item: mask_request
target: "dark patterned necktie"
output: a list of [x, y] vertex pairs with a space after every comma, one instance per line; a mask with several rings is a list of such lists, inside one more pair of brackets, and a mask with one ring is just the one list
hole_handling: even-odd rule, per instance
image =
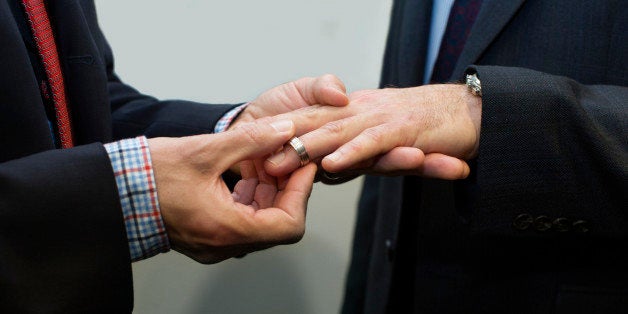
[[482, 0], [456, 0], [453, 5], [450, 12], [448, 22], [441, 44], [439, 52], [432, 74], [431, 83], [440, 83], [449, 81], [459, 56], [464, 47], [467, 38], [474, 23], [481, 6]]
[[52, 30], [51, 24], [45, 8], [44, 0], [22, 0], [35, 43], [43, 63], [51, 92], [55, 110], [56, 123], [60, 142], [62, 148], [68, 148], [74, 145], [73, 141], [70, 117], [65, 92], [65, 87], [63, 78], [57, 49]]

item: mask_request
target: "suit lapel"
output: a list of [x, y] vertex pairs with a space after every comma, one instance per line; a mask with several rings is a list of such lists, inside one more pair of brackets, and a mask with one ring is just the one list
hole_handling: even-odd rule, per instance
[[506, 1], [500, 0], [484, 0], [484, 1], [475, 23], [471, 30], [465, 46], [459, 58], [452, 77], [453, 79], [460, 78], [467, 66], [477, 61], [480, 56], [511, 19], [524, 2], [526, 0], [510, 0]]

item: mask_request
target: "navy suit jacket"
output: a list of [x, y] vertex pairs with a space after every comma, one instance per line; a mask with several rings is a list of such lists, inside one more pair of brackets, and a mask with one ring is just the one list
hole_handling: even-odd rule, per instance
[[[458, 182], [409, 178], [366, 177], [359, 205], [351, 263], [347, 279], [343, 313], [628, 313], [628, 152], [628, 6], [624, 0], [485, 0], [457, 64], [451, 80], [461, 79], [465, 70], [477, 71], [483, 90], [482, 124], [479, 155], [472, 163], [472, 173], [469, 179]], [[395, 0], [393, 8], [381, 82], [382, 86], [407, 87], [421, 85], [429, 31], [432, 0]]]
[[232, 105], [207, 105], [183, 101], [163, 101], [141, 94], [125, 84], [115, 75], [111, 51], [98, 25], [93, 0], [56, 0], [47, 2], [62, 65], [77, 147], [55, 151], [39, 89], [28, 54], [36, 49], [31, 39], [22, 37], [6, 0], [0, 2], [0, 313], [40, 312], [81, 313], [101, 312], [116, 313], [131, 312], [133, 302], [131, 269], [128, 245], [116, 186], [109, 159], [101, 143], [141, 135], [152, 136], [183, 136], [211, 132], [216, 122]]

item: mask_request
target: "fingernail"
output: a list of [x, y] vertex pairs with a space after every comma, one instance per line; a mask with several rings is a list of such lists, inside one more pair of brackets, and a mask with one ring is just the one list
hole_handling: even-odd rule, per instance
[[326, 156], [325, 159], [328, 159], [332, 161], [332, 162], [336, 162], [341, 158], [341, 154], [339, 152], [335, 152], [331, 154]]
[[235, 202], [239, 202], [240, 200], [240, 196], [237, 192], [233, 192], [232, 195], [232, 197]]
[[285, 155], [283, 151], [281, 151], [278, 153], [273, 155], [267, 159], [269, 162], [276, 166], [278, 165], [285, 159]]
[[279, 120], [281, 121], [277, 121], [270, 124], [277, 132], [282, 133], [288, 132], [292, 130], [294, 124], [293, 121], [289, 120]]

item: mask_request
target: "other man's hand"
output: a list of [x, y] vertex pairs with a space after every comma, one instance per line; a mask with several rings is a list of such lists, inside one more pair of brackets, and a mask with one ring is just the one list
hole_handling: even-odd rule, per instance
[[294, 123], [288, 119], [271, 123], [257, 122], [242, 124], [233, 130], [217, 134], [177, 138], [156, 138], [149, 141], [161, 211], [172, 248], [202, 263], [215, 263], [226, 259], [280, 244], [294, 243], [303, 237], [306, 205], [312, 188], [316, 167], [312, 165], [300, 169], [278, 181], [266, 176], [259, 177], [258, 172], [246, 170], [242, 181], [232, 195], [220, 175], [231, 166], [243, 160], [261, 160], [278, 149], [295, 134]]

